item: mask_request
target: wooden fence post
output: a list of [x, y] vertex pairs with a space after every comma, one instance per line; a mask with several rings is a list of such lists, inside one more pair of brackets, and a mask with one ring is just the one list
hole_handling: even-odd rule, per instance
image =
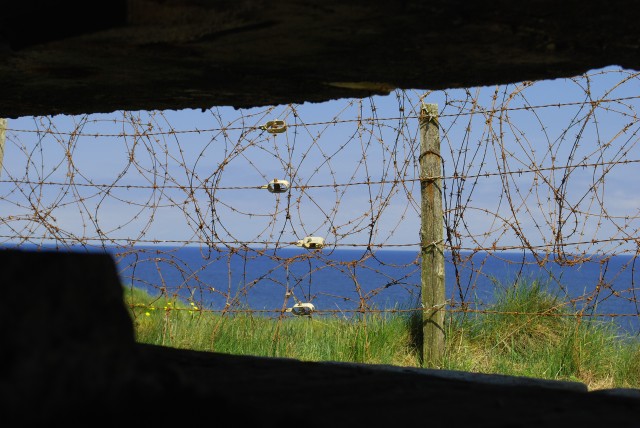
[[422, 316], [422, 367], [440, 367], [443, 358], [445, 347], [444, 322], [445, 307], [445, 277], [443, 227], [442, 192], [442, 160], [440, 154], [440, 141], [437, 104], [422, 104], [420, 113], [419, 124], [421, 144], [420, 162], [421, 200], [421, 274]]

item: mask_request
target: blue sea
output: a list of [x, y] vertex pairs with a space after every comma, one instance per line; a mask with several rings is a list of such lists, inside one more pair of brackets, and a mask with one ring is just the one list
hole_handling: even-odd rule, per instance
[[[155, 247], [115, 248], [108, 249], [115, 258], [123, 285], [143, 288], [155, 295], [161, 293], [179, 298], [199, 308], [220, 311], [250, 311], [274, 316], [297, 303], [311, 303], [319, 314], [346, 317], [372, 310], [406, 310], [420, 307], [420, 255], [414, 251], [383, 250], [373, 251], [350, 249], [308, 251], [297, 248], [216, 250], [206, 247]], [[471, 308], [482, 310], [494, 301], [496, 293], [518, 280], [528, 281], [537, 280], [544, 284], [548, 290], [574, 302], [576, 309], [584, 309], [584, 314], [599, 315], [590, 319], [615, 322], [625, 334], [640, 335], [640, 324], [638, 314], [636, 260], [633, 256], [593, 257], [585, 263], [542, 262], [531, 254], [513, 253], [479, 253], [455, 254], [445, 254], [445, 292], [449, 310], [456, 310], [463, 301]]]
[[[207, 247], [176, 247], [160, 246], [108, 247], [33, 245], [3, 246], [31, 250], [54, 250], [110, 253], [114, 259], [122, 284], [143, 289], [154, 295], [163, 294], [204, 310], [240, 312], [278, 316], [297, 303], [311, 303], [319, 316], [325, 315], [349, 318], [361, 313], [384, 311], [391, 312], [420, 310], [421, 285], [419, 253], [415, 251], [350, 249], [308, 250], [297, 248], [265, 248], [215, 249]], [[615, 323], [623, 334], [640, 336], [640, 312], [638, 279], [640, 264], [633, 255], [593, 256], [587, 261], [558, 263], [527, 253], [508, 252], [498, 253], [445, 253], [445, 297], [448, 311], [457, 311], [465, 304], [468, 309], [479, 311], [488, 308], [502, 289], [512, 286], [516, 281], [539, 281], [550, 292], [572, 302], [569, 309], [580, 310], [591, 319]]]

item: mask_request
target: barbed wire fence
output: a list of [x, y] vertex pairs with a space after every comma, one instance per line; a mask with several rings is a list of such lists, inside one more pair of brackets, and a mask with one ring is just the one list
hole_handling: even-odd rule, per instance
[[106, 114], [9, 119], [0, 182], [0, 237], [3, 247], [66, 249], [76, 251], [107, 251], [113, 254], [124, 284], [191, 301], [202, 313], [257, 313], [283, 317], [311, 302], [314, 314], [344, 317], [360, 313], [420, 311], [420, 183], [418, 118], [423, 102], [439, 105], [448, 312], [493, 313], [486, 305], [495, 289], [529, 275], [543, 277], [564, 293], [577, 316], [624, 317], [638, 324], [636, 262], [640, 246], [640, 169], [639, 124], [640, 75], [632, 71], [610, 68], [567, 79], [445, 91], [396, 90], [387, 96], [237, 110], [222, 107], [196, 111], [123, 111]]

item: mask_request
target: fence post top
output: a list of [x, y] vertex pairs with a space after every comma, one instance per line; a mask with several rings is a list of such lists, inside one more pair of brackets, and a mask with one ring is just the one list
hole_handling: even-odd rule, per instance
[[438, 104], [432, 103], [428, 103], [422, 102], [421, 104], [420, 113], [420, 117], [423, 118], [430, 119], [434, 119], [438, 117]]

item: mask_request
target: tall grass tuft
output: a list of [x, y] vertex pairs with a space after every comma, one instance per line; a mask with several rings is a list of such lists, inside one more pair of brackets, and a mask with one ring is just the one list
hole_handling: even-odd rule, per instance
[[566, 325], [568, 312], [565, 304], [557, 295], [550, 293], [544, 283], [538, 280], [527, 282], [519, 279], [510, 286], [501, 289], [495, 296], [495, 303], [488, 308], [493, 313], [479, 314], [472, 326], [472, 334], [483, 339], [486, 346], [500, 354], [514, 356], [524, 356], [530, 354], [531, 350], [546, 346], [557, 346], [562, 340], [562, 334]]
[[501, 285], [492, 305], [488, 306], [485, 312], [465, 317], [451, 315], [449, 319], [445, 368], [475, 372], [513, 375], [546, 379], [580, 381], [592, 389], [619, 387], [640, 388], [640, 374], [637, 359], [640, 354], [640, 343], [637, 339], [621, 334], [613, 322], [604, 322], [580, 316], [569, 306], [569, 302], [550, 290], [549, 286], [540, 279], [515, 281], [507, 286]]

